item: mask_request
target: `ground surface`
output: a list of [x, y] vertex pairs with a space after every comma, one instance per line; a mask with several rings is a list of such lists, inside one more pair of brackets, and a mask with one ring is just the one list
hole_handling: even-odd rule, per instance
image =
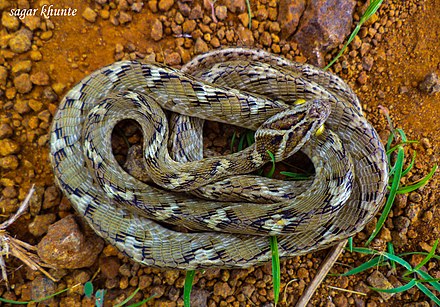
[[[33, 34], [32, 49], [21, 53], [19, 45], [14, 52], [8, 46], [9, 34], [15, 31], [13, 22], [8, 23], [9, 29], [1, 28], [0, 65], [7, 69], [4, 85], [0, 77], [1, 137], [19, 145], [19, 149], [5, 152], [0, 170], [2, 196], [0, 205], [6, 216], [14, 212], [32, 184], [37, 185], [40, 203], [44, 193], [48, 198], [53, 192], [53, 177], [48, 160], [48, 131], [52, 117], [63, 94], [77, 82], [94, 70], [119, 59], [141, 57], [179, 66], [196, 53], [222, 46], [231, 46], [246, 43], [251, 47], [269, 49], [300, 61], [304, 59], [296, 49], [296, 45], [277, 40], [277, 33], [270, 33], [270, 43], [263, 32], [277, 30], [255, 28], [253, 32], [237, 34], [242, 23], [235, 14], [228, 11], [226, 21], [221, 21], [211, 29], [184, 23], [177, 4], [165, 12], [155, 12], [155, 1], [147, 2], [139, 14], [123, 7], [124, 1], [98, 6], [94, 1], [63, 0], [55, 2], [57, 7], [77, 8], [79, 14], [74, 17], [55, 17], [28, 25]], [[351, 84], [362, 101], [367, 116], [385, 140], [389, 132], [385, 118], [379, 113], [378, 105], [388, 107], [395, 126], [405, 129], [410, 139], [421, 140], [420, 144], [412, 146], [418, 153], [414, 171], [408, 175], [407, 182], [413, 182], [426, 174], [434, 163], [439, 163], [440, 129], [440, 94], [431, 95], [420, 92], [418, 85], [429, 72], [440, 72], [440, 7], [435, 0], [413, 1], [386, 1], [373, 22], [360, 32], [358, 47], [351, 47], [332, 69]], [[141, 268], [110, 247], [106, 247], [99, 260], [91, 267], [75, 270], [64, 270], [56, 275], [63, 278], [55, 285], [27, 269], [16, 260], [7, 261], [12, 289], [9, 293], [1, 282], [0, 295], [11, 299], [28, 300], [40, 293], [49, 294], [55, 290], [89, 280], [101, 268], [94, 281], [95, 286], [108, 289], [107, 301], [121, 301], [139, 286], [143, 289], [135, 296], [137, 300], [158, 294], [151, 304], [155, 306], [182, 306], [184, 272], [146, 268]], [[386, 224], [386, 228], [372, 244], [375, 248], [384, 250], [386, 242], [393, 242], [397, 252], [428, 251], [439, 236], [440, 225], [438, 173], [427, 186], [405, 197], [401, 197]], [[246, 270], [212, 270], [197, 273], [193, 293], [195, 297], [210, 306], [253, 306], [268, 305], [273, 300], [270, 264], [262, 267]], [[368, 289], [366, 280], [374, 271], [354, 277], [328, 277], [312, 300], [312, 306], [383, 306], [391, 304], [398, 306], [427, 306], [432, 303], [420, 292], [414, 289], [386, 300]], [[326, 252], [313, 254], [282, 261], [282, 305], [292, 306], [315, 273]], [[41, 240], [49, 224], [73, 212], [66, 199], [53, 205], [33, 206], [34, 210], [17, 221], [8, 231], [26, 242], [36, 244]], [[93, 301], [84, 298], [81, 286], [66, 294], [60, 295], [50, 305], [93, 305]], [[346, 252], [340, 258], [333, 271], [341, 272], [368, 259]], [[164, 26], [162, 38], [157, 41], [152, 39], [151, 30], [156, 19], [161, 20]], [[278, 7], [275, 1], [251, 1], [254, 14], [262, 7], [269, 9]], [[433, 260], [426, 268], [433, 277], [440, 278], [440, 263]], [[369, 227], [354, 238], [355, 245], [362, 245], [374, 227]], [[191, 29], [191, 37], [173, 34], [172, 27], [180, 25]], [[389, 268], [380, 269], [396, 287], [402, 272], [388, 276]], [[19, 72], [12, 72], [13, 66], [31, 59], [31, 70], [16, 68]], [[202, 18], [209, 26], [213, 23], [210, 10], [204, 10], [201, 3]], [[29, 73], [32, 84], [29, 91], [27, 81], [17, 78], [20, 72]], [[335, 290], [329, 286], [365, 292], [366, 296]], [[92, 13], [82, 17], [89, 7], [99, 14], [94, 22]], [[14, 1], [0, 1], [7, 13]], [[415, 265], [420, 261], [420, 257], [409, 257], [410, 262]], [[223, 140], [213, 147], [228, 146], [228, 140]], [[49, 2], [37, 0], [32, 8]], [[114, 25], [115, 21], [125, 22], [131, 18], [125, 25]], [[250, 35], [259, 39], [243, 40]], [[18, 1], [24, 8], [28, 1]], [[217, 139], [213, 130], [211, 139]], [[191, 7], [200, 3], [195, 0]], [[116, 17], [117, 12], [126, 12]], [[216, 6], [224, 3], [219, 0]]]

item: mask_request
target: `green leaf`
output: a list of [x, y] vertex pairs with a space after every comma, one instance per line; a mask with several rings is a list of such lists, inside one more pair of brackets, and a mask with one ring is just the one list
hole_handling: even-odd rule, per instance
[[412, 279], [411, 281], [404, 285], [396, 288], [386, 289], [384, 289], [372, 287], [369, 288], [371, 289], [378, 292], [391, 293], [398, 293], [406, 291], [410, 289], [416, 285], [417, 283], [415, 279]]
[[106, 291], [107, 290], [101, 289], [99, 290], [97, 290], [95, 294], [95, 307], [103, 307], [104, 305], [104, 299]]
[[186, 307], [190, 307], [190, 298], [192, 287], [193, 281], [195, 274], [196, 271], [194, 270], [188, 270], [187, 272], [186, 270], [186, 275], [184, 285], [184, 306]]
[[282, 171], [279, 173], [294, 180], [306, 180], [310, 179], [310, 177], [306, 175], [299, 173], [295, 173], [286, 171]]
[[438, 306], [440, 306], [440, 299], [435, 296], [428, 288], [421, 283], [417, 283], [416, 286], [426, 295]]
[[[395, 255], [393, 244], [390, 242], [388, 242], [387, 245], [388, 252], [393, 255]], [[396, 265], [394, 261], [390, 260], [390, 262], [393, 272], [397, 271], [396, 270]]]
[[249, 0], [246, 0], [246, 2], [248, 13], [249, 21], [248, 28], [251, 29], [252, 27], [252, 17], [251, 8]]
[[87, 298], [91, 298], [93, 294], [94, 289], [93, 286], [92, 282], [90, 281], [89, 281], [84, 284], [84, 293]]
[[348, 248], [350, 252], [353, 252], [353, 237], [349, 237], [348, 240]]
[[439, 239], [437, 239], [434, 244], [427, 256], [414, 268], [414, 271], [416, 271], [418, 270], [430, 260], [434, 255], [436, 251], [439, 241]]
[[402, 177], [404, 177], [414, 166], [415, 161], [416, 157], [416, 151], [414, 151], [413, 154], [412, 159], [409, 165], [402, 173]]
[[425, 272], [421, 270], [418, 270], [414, 272], [416, 273], [424, 279], [424, 280], [420, 280], [420, 282], [423, 282], [425, 279], [432, 287], [438, 291], [440, 291], [440, 283], [437, 281], [431, 281], [429, 280], [434, 279], [432, 276]]
[[234, 130], [234, 132], [232, 136], [230, 147], [230, 151], [233, 152], [234, 152], [234, 147], [237, 135], [237, 134]]
[[382, 257], [377, 256], [370, 260], [362, 264], [357, 267], [350, 270], [349, 271], [342, 274], [339, 275], [341, 276], [349, 276], [357, 274], [372, 268], [375, 267], [376, 267], [384, 260], [380, 258]]
[[265, 152], [267, 152], [271, 159], [272, 165], [271, 169], [268, 173], [267, 175], [266, 173], [266, 177], [271, 178], [272, 178], [275, 171], [275, 158], [272, 152], [268, 150]]
[[402, 171], [403, 165], [404, 156], [404, 152], [403, 147], [399, 146], [398, 148], [397, 159], [395, 165], [395, 173], [392, 182], [391, 190], [390, 190], [385, 206], [373, 232], [370, 236], [365, 245], [368, 246], [371, 242], [377, 235], [380, 231], [386, 220], [388, 216], [394, 201], [398, 188], [399, 188]]
[[396, 192], [399, 194], [405, 194], [413, 191], [425, 185], [433, 176], [437, 169], [437, 164], [435, 164], [431, 170], [427, 175], [427, 176], [422, 179], [416, 183], [412, 184], [413, 185], [406, 186], [399, 188]]
[[272, 268], [273, 282], [274, 300], [276, 306], [277, 304], [279, 299], [280, 287], [280, 262], [279, 257], [277, 240], [276, 236], [271, 236], [270, 239], [270, 245], [272, 253]]
[[124, 305], [130, 301], [138, 292], [140, 290], [139, 286], [136, 290], [123, 301], [120, 303], [115, 305], [114, 307], [120, 307]]

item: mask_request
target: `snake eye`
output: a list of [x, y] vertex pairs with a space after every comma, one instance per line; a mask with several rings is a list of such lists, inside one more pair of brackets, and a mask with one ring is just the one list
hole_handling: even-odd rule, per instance
[[296, 105], [300, 105], [306, 103], [306, 100], [304, 99], [298, 99], [292, 104]]
[[322, 124], [317, 130], [315, 133], [315, 136], [319, 136], [324, 132], [325, 128], [324, 124]]

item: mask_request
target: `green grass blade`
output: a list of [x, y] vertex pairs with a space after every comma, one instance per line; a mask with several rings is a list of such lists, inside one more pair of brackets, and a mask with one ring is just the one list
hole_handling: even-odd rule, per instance
[[254, 133], [256, 132], [249, 130], [246, 133], [246, 137], [247, 145], [249, 146], [253, 144], [254, 143], [255, 143]]
[[419, 143], [418, 141], [414, 140], [408, 140], [410, 141], [406, 140], [408, 141], [403, 141], [396, 145], [386, 151], [386, 154], [390, 154], [398, 149], [399, 146], [401, 146], [409, 144], [415, 144]]
[[270, 245], [272, 253], [272, 270], [273, 280], [274, 302], [276, 306], [277, 304], [279, 299], [280, 287], [280, 262], [279, 257], [277, 240], [276, 236], [271, 236], [270, 239]]
[[234, 152], [234, 147], [237, 135], [237, 134], [234, 130], [234, 132], [231, 139], [230, 147], [230, 151], [233, 152]]
[[386, 204], [373, 232], [370, 236], [365, 245], [368, 246], [371, 242], [377, 235], [380, 231], [386, 220], [388, 216], [395, 198], [397, 190], [399, 188], [404, 158], [404, 152], [403, 147], [399, 146], [397, 156], [395, 167], [395, 173], [392, 182], [391, 189], [387, 198]]
[[[390, 242], [387, 243], [387, 247], [388, 253], [389, 253], [393, 255], [395, 255], [393, 244]], [[390, 260], [390, 262], [393, 272], [397, 271], [396, 270], [396, 265], [394, 261], [392, 260]]]
[[421, 283], [417, 283], [416, 286], [426, 295], [438, 306], [440, 306], [440, 299], [435, 296], [428, 288]]
[[348, 240], [348, 248], [350, 252], [353, 252], [353, 237], [349, 237]]
[[139, 292], [140, 288], [138, 287], [132, 294], [128, 296], [125, 300], [118, 304], [114, 305], [114, 307], [120, 307], [126, 304]]
[[399, 128], [396, 129], [396, 130], [399, 134], [401, 136], [402, 142], [406, 142], [408, 141], [405, 133], [403, 129]]
[[339, 276], [349, 276], [357, 274], [367, 270], [378, 266], [383, 260], [378, 256], [362, 264], [357, 267], [350, 270], [349, 271], [342, 274], [336, 274]]
[[380, 255], [380, 253], [379, 252], [368, 248], [358, 247], [354, 247], [353, 250], [353, 252], [355, 252], [363, 254], [376, 255]]
[[369, 19], [378, 9], [382, 3], [384, 1], [382, 0], [373, 0], [367, 9], [357, 25], [351, 34], [349, 38], [335, 58], [323, 69], [326, 70], [334, 64], [345, 51], [347, 47], [352, 41], [359, 31], [363, 23]]
[[310, 179], [310, 177], [306, 175], [299, 173], [290, 172], [286, 171], [282, 171], [279, 173], [287, 177], [288, 177], [293, 180], [306, 180]]
[[190, 296], [192, 288], [193, 281], [195, 274], [195, 270], [188, 270], [190, 271], [186, 271], [186, 275], [184, 285], [184, 307], [190, 307]]
[[[419, 280], [419, 282], [424, 282], [425, 280], [435, 289], [440, 292], [440, 283], [437, 281], [430, 275], [422, 270], [418, 270], [414, 273], [416, 273], [423, 278], [423, 280]], [[435, 281], [430, 281], [433, 280]]]
[[431, 260], [431, 259], [435, 253], [439, 242], [439, 239], [437, 239], [434, 244], [432, 248], [428, 254], [414, 269], [414, 271], [416, 271], [418, 270], [427, 263], [427, 262]]
[[398, 293], [406, 291], [410, 289], [416, 285], [417, 283], [415, 279], [412, 279], [411, 281], [404, 285], [396, 288], [386, 289], [384, 289], [372, 287], [369, 288], [371, 289], [378, 292], [391, 293]]
[[248, 28], [251, 29], [252, 27], [252, 17], [251, 8], [249, 0], [246, 0], [247, 9], [248, 11], [249, 21]]
[[416, 183], [412, 184], [413, 185], [405, 186], [400, 188], [395, 192], [398, 194], [405, 194], [413, 191], [423, 186], [432, 178], [436, 171], [438, 166], [439, 165], [435, 164], [429, 173], [422, 179]]
[[416, 151], [414, 151], [413, 154], [412, 159], [409, 165], [402, 173], [402, 177], [406, 176], [409, 171], [414, 167], [416, 156]]
[[0, 297], [0, 302], [2, 302], [19, 305], [24, 305], [32, 303], [36, 303], [41, 302], [47, 300], [51, 298], [67, 291], [73, 288], [81, 284], [79, 284], [72, 287], [66, 288], [50, 295], [34, 300], [24, 302], [9, 300], [5, 299]]
[[271, 159], [272, 165], [271, 169], [270, 170], [266, 176], [266, 177], [271, 178], [272, 178], [275, 171], [275, 158], [273, 154], [273, 153], [268, 150], [265, 152], [267, 152]]
[[382, 252], [381, 255], [382, 255], [389, 260], [393, 261], [399, 264], [404, 267], [408, 270], [413, 270], [411, 266], [408, 262], [401, 258], [397, 256], [386, 252]]
[[[425, 252], [408, 252], [404, 253], [398, 254], [399, 257], [401, 257], [413, 255], [425, 255], [425, 256], [429, 253]], [[440, 261], [440, 256], [436, 255], [432, 255], [434, 256], [432, 258]]]
[[137, 307], [142, 305], [146, 303], [152, 299], [157, 295], [155, 294], [154, 294], [148, 298], [136, 303], [132, 304], [126, 307]]
[[241, 151], [245, 148], [244, 144], [245, 138], [245, 134], [242, 134], [240, 137], [237, 151]]
[[17, 305], [26, 305], [30, 303], [32, 303], [32, 301], [28, 301], [24, 302], [17, 301], [5, 299], [0, 297], [0, 302], [1, 302]]

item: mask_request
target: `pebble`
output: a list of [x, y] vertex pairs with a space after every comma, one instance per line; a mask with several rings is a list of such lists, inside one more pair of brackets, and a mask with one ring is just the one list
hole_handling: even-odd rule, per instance
[[238, 32], [239, 39], [242, 41], [245, 46], [250, 46], [254, 44], [254, 38], [252, 32], [252, 31], [247, 28], [241, 27], [239, 27]]
[[30, 15], [32, 16], [28, 16], [22, 20], [22, 21], [29, 30], [34, 31], [41, 27], [41, 22], [40, 17], [36, 15], [34, 16]]
[[[31, 299], [34, 300], [40, 299], [47, 296], [51, 295], [56, 292], [57, 287], [54, 281], [53, 281], [47, 277], [42, 275], [39, 275], [35, 277], [35, 278], [31, 283]], [[53, 298], [46, 301], [45, 299], [44, 303], [47, 307], [51, 304], [56, 305]]]
[[131, 14], [127, 13], [128, 12], [121, 11], [119, 15], [119, 20], [120, 24], [124, 25], [125, 24], [129, 23], [132, 21], [132, 17]]
[[220, 20], [222, 20], [226, 19], [227, 15], [227, 7], [225, 6], [220, 5], [215, 7], [215, 13], [216, 17]]
[[13, 81], [14, 85], [18, 92], [24, 94], [30, 92], [32, 89], [32, 83], [30, 79], [30, 77], [28, 73], [23, 73], [16, 77], [15, 77]]
[[190, 12], [189, 15], [189, 19], [193, 20], [196, 19], [201, 19], [203, 16], [203, 12], [201, 6], [198, 4], [196, 4]]
[[9, 40], [9, 46], [11, 50], [12, 51], [16, 53], [23, 53], [31, 49], [31, 40], [28, 35], [22, 32], [20, 32], [17, 34]]
[[427, 94], [433, 94], [439, 92], [440, 92], [440, 83], [438, 75], [434, 72], [427, 74], [424, 79], [419, 85], [419, 90]]
[[180, 54], [177, 52], [172, 52], [170, 53], [166, 53], [165, 56], [165, 63], [168, 65], [173, 66], [180, 65], [182, 60]]
[[196, 54], [200, 54], [205, 53], [209, 50], [208, 46], [205, 41], [201, 38], [199, 36], [199, 39], [198, 37], [194, 46], [194, 53]]
[[164, 281], [165, 283], [169, 285], [173, 285], [178, 278], [179, 278], [180, 274], [178, 270], [167, 270], [163, 273]]
[[159, 11], [160, 10], [164, 12], [168, 11], [174, 4], [174, 0], [160, 0], [158, 4]]
[[0, 66], [0, 86], [5, 86], [7, 82], [8, 72], [7, 68], [3, 66]]
[[19, 153], [21, 148], [20, 149], [20, 145], [16, 142], [8, 138], [6, 138], [1, 140], [0, 141], [0, 155], [4, 157], [7, 156]]
[[19, 19], [15, 16], [11, 16], [8, 11], [3, 11], [1, 20], [1, 24], [6, 28], [9, 30], [14, 31], [18, 30], [20, 23]]
[[[384, 289], [391, 289], [394, 287], [393, 286], [383, 274], [379, 271], [375, 271], [367, 278], [367, 282], [373, 287]], [[386, 301], [391, 298], [395, 294], [393, 293], [378, 292], [379, 295]]]
[[36, 85], [40, 85], [44, 86], [45, 85], [49, 85], [49, 77], [47, 73], [43, 72], [39, 71], [41, 72], [37, 72], [31, 75], [30, 78], [31, 82]]
[[155, 19], [153, 22], [152, 28], [151, 31], [151, 37], [154, 41], [158, 41], [162, 39], [163, 37], [163, 27], [162, 23], [159, 19]]
[[14, 64], [13, 65], [11, 71], [13, 75], [17, 75], [21, 73], [30, 72], [32, 67], [32, 62], [29, 60], [23, 60], [25, 61], [20, 61]]
[[225, 282], [221, 282], [219, 281], [214, 284], [214, 286], [213, 291], [214, 295], [219, 296], [225, 298], [226, 298], [234, 293], [230, 286]]
[[50, 31], [45, 31], [42, 33], [41, 33], [40, 37], [41, 39], [46, 41], [50, 39], [53, 35], [53, 31], [49, 30]]
[[116, 257], [101, 257], [99, 261], [99, 267], [104, 276], [109, 279], [112, 279], [117, 277], [119, 273], [120, 262], [118, 258]]
[[82, 16], [84, 19], [92, 23], [94, 23], [95, 22], [97, 17], [97, 13], [92, 9], [89, 7], [85, 7], [87, 8], [83, 11]]
[[6, 123], [2, 123], [1, 125], [0, 123], [0, 140], [13, 136], [13, 130], [10, 125]]
[[82, 233], [73, 215], [70, 215], [50, 226], [48, 232], [38, 245], [38, 254], [42, 260], [56, 267], [70, 269], [82, 268], [91, 266], [96, 261], [97, 257], [103, 248], [104, 243], [102, 239], [95, 235], [87, 236]]
[[225, 0], [223, 2], [227, 8], [227, 9], [233, 13], [241, 13], [245, 11], [246, 9], [246, 4], [245, 0]]
[[54, 207], [59, 204], [60, 198], [60, 194], [58, 188], [54, 185], [47, 187], [44, 192], [42, 208], [46, 210], [51, 208]]
[[50, 214], [37, 215], [34, 219], [28, 226], [29, 231], [32, 235], [36, 237], [40, 237], [41, 236], [47, 232], [49, 227], [56, 219], [56, 215], [52, 213], [48, 213]]

